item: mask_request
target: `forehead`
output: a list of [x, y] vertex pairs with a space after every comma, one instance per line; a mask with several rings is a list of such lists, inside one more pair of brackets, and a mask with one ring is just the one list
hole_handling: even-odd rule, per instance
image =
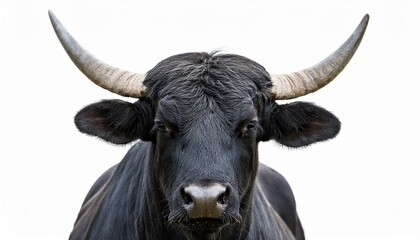
[[245, 99], [268, 98], [268, 90], [271, 86], [271, 81], [269, 75], [263, 67], [254, 61], [238, 55], [211, 53], [187, 53], [170, 57], [162, 61], [147, 73], [145, 82], [150, 98], [156, 102], [169, 96], [181, 102], [191, 103], [191, 101], [208, 100], [209, 104], [214, 101], [219, 105], [234, 105]]
[[157, 112], [156, 117], [159, 119], [165, 119], [171, 122], [183, 125], [187, 122], [195, 122], [203, 120], [205, 122], [211, 121], [216, 122], [225, 120], [229, 122], [241, 119], [250, 118], [254, 118], [257, 114], [254, 102], [251, 98], [247, 98], [235, 99], [235, 101], [228, 101], [216, 99], [203, 94], [204, 95], [195, 95], [195, 99], [189, 98], [182, 98], [178, 96], [174, 96], [170, 95], [160, 100], [157, 105]]

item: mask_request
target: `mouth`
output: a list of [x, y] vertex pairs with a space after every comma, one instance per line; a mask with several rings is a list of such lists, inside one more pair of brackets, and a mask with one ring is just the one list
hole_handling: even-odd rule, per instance
[[[210, 239], [215, 239], [214, 237], [218, 236], [221, 232], [224, 229], [237, 224], [241, 222], [241, 218], [239, 214], [232, 215], [230, 214], [224, 214], [219, 218], [210, 218], [206, 217], [198, 218], [189, 218], [188, 215], [177, 212], [172, 213], [174, 214], [170, 214], [169, 219], [168, 218], [170, 224], [176, 225], [182, 229], [186, 234], [192, 236], [191, 239], [203, 239], [201, 240]], [[193, 236], [201, 236], [201, 238], [197, 238]]]
[[185, 228], [191, 232], [202, 233], [213, 233], [218, 232], [224, 227], [228, 225], [221, 219], [205, 218], [202, 218], [198, 219], [192, 219], [186, 222], [181, 223]]
[[194, 219], [180, 223], [184, 229], [185, 234], [187, 235], [189, 240], [215, 240], [220, 239], [221, 230], [225, 227], [229, 225], [221, 219], [203, 218], [198, 219]]

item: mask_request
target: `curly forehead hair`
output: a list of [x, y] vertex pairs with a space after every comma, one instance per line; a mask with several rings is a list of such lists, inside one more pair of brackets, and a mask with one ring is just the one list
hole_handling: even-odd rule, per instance
[[149, 91], [149, 97], [156, 100], [169, 95], [174, 95], [183, 98], [189, 98], [194, 97], [194, 94], [203, 93], [213, 97], [226, 99], [233, 98], [243, 99], [245, 97], [255, 98], [257, 93], [258, 97], [269, 98], [268, 90], [271, 86], [270, 76], [263, 66], [245, 57], [233, 54], [222, 54], [218, 52], [207, 53], [201, 52], [199, 53], [186, 53], [172, 56], [162, 61], [147, 73], [145, 83]]

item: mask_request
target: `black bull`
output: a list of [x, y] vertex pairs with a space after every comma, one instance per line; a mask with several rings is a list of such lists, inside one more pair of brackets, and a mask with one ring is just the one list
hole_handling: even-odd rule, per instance
[[172, 56], [159, 63], [145, 75], [126, 71], [111, 66], [95, 58], [81, 47], [68, 33], [50, 11], [50, 17], [55, 31], [67, 53], [79, 69], [92, 81], [102, 87], [120, 95], [133, 97], [138, 100], [133, 103], [120, 100], [104, 100], [87, 106], [75, 115], [75, 124], [81, 132], [101, 138], [111, 143], [122, 144], [138, 141], [129, 151], [121, 162], [104, 173], [93, 186], [84, 201], [73, 230], [69, 239], [304, 239], [303, 229], [297, 214], [295, 201], [291, 188], [283, 176], [258, 161], [258, 142], [274, 140], [281, 144], [292, 147], [300, 147], [335, 137], [340, 129], [340, 122], [332, 113], [311, 103], [301, 102], [279, 105], [275, 100], [295, 98], [317, 90], [327, 84], [339, 74], [354, 54], [362, 38], [368, 22], [367, 14], [351, 37], [335, 52], [315, 66], [292, 74], [271, 75], [258, 63], [239, 55], [215, 53], [188, 53]]

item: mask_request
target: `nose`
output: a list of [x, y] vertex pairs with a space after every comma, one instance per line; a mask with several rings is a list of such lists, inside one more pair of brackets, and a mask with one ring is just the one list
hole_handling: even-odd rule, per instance
[[205, 184], [191, 184], [181, 189], [181, 194], [183, 202], [183, 207], [186, 209], [190, 219], [197, 219], [201, 218], [218, 219], [222, 217], [223, 213], [226, 208], [228, 204], [230, 192], [230, 188], [219, 183], [209, 183]]

